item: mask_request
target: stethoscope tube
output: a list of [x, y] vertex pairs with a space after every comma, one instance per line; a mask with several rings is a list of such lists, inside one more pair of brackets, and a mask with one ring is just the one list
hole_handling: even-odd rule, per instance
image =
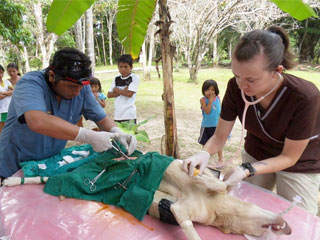
[[241, 148], [243, 142], [243, 138], [245, 125], [245, 119], [247, 111], [249, 107], [249, 106], [254, 105], [258, 103], [264, 99], [274, 91], [279, 85], [282, 81], [283, 80], [283, 76], [278, 72], [275, 73], [277, 73], [279, 77], [277, 82], [275, 86], [266, 94], [258, 99], [252, 102], [249, 102], [246, 98], [244, 93], [242, 89], [241, 90], [241, 95], [245, 105], [242, 117], [242, 127], [240, 143], [239, 143], [237, 151], [233, 157], [232, 160], [232, 162], [239, 156]]

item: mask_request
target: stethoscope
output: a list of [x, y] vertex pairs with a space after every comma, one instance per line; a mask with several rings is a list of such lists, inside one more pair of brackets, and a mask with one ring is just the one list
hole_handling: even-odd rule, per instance
[[237, 151], [234, 156], [233, 155], [232, 161], [238, 157], [240, 152], [243, 141], [244, 130], [245, 126], [245, 119], [247, 111], [249, 107], [249, 106], [254, 105], [260, 102], [273, 92], [279, 85], [282, 81], [283, 80], [283, 76], [278, 72], [275, 73], [277, 73], [279, 77], [277, 82], [273, 88], [266, 94], [258, 99], [252, 102], [249, 102], [246, 98], [244, 93], [242, 89], [241, 90], [241, 95], [245, 105], [242, 118], [242, 127], [240, 143], [239, 143]]

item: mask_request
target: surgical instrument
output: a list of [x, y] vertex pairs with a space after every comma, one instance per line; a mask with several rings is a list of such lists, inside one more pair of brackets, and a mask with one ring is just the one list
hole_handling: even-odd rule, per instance
[[114, 145], [112, 145], [113, 149], [114, 149], [118, 152], [119, 152], [121, 156], [125, 158], [126, 160], [130, 160], [128, 156], [124, 153], [122, 151], [120, 147], [115, 140], [112, 139], [111, 141], [112, 141]]
[[95, 183], [106, 170], [107, 169], [103, 169], [95, 178], [91, 180], [88, 178], [85, 179], [84, 182], [85, 185], [91, 185], [90, 187], [90, 191], [92, 191], [92, 192], [96, 190], [96, 186]]
[[118, 182], [116, 185], [115, 187], [114, 185], [114, 189], [117, 189], [121, 187], [122, 188], [125, 190], [127, 190], [127, 186], [129, 182], [136, 172], [138, 172], [138, 170], [136, 169], [134, 170], [133, 170], [129, 176], [122, 184]]

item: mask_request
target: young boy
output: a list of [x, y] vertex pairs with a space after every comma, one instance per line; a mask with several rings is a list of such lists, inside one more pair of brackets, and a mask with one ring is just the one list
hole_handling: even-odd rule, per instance
[[120, 75], [116, 76], [112, 83], [109, 91], [107, 95], [108, 98], [115, 98], [114, 105], [114, 122], [121, 122], [133, 120], [136, 124], [136, 105], [135, 107], [136, 93], [138, 88], [139, 82], [139, 77], [131, 72], [133, 67], [133, 61], [131, 55], [124, 54], [119, 57], [118, 62], [118, 67]]

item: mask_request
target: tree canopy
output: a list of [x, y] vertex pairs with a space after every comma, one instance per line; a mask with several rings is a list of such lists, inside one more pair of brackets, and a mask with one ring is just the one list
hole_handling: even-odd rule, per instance
[[25, 9], [22, 5], [13, 3], [11, 1], [7, 0], [0, 0], [0, 34], [3, 38], [4, 40], [8, 40], [14, 44], [19, 44], [19, 42], [28, 43], [30, 40], [30, 33], [23, 25], [23, 17]]

